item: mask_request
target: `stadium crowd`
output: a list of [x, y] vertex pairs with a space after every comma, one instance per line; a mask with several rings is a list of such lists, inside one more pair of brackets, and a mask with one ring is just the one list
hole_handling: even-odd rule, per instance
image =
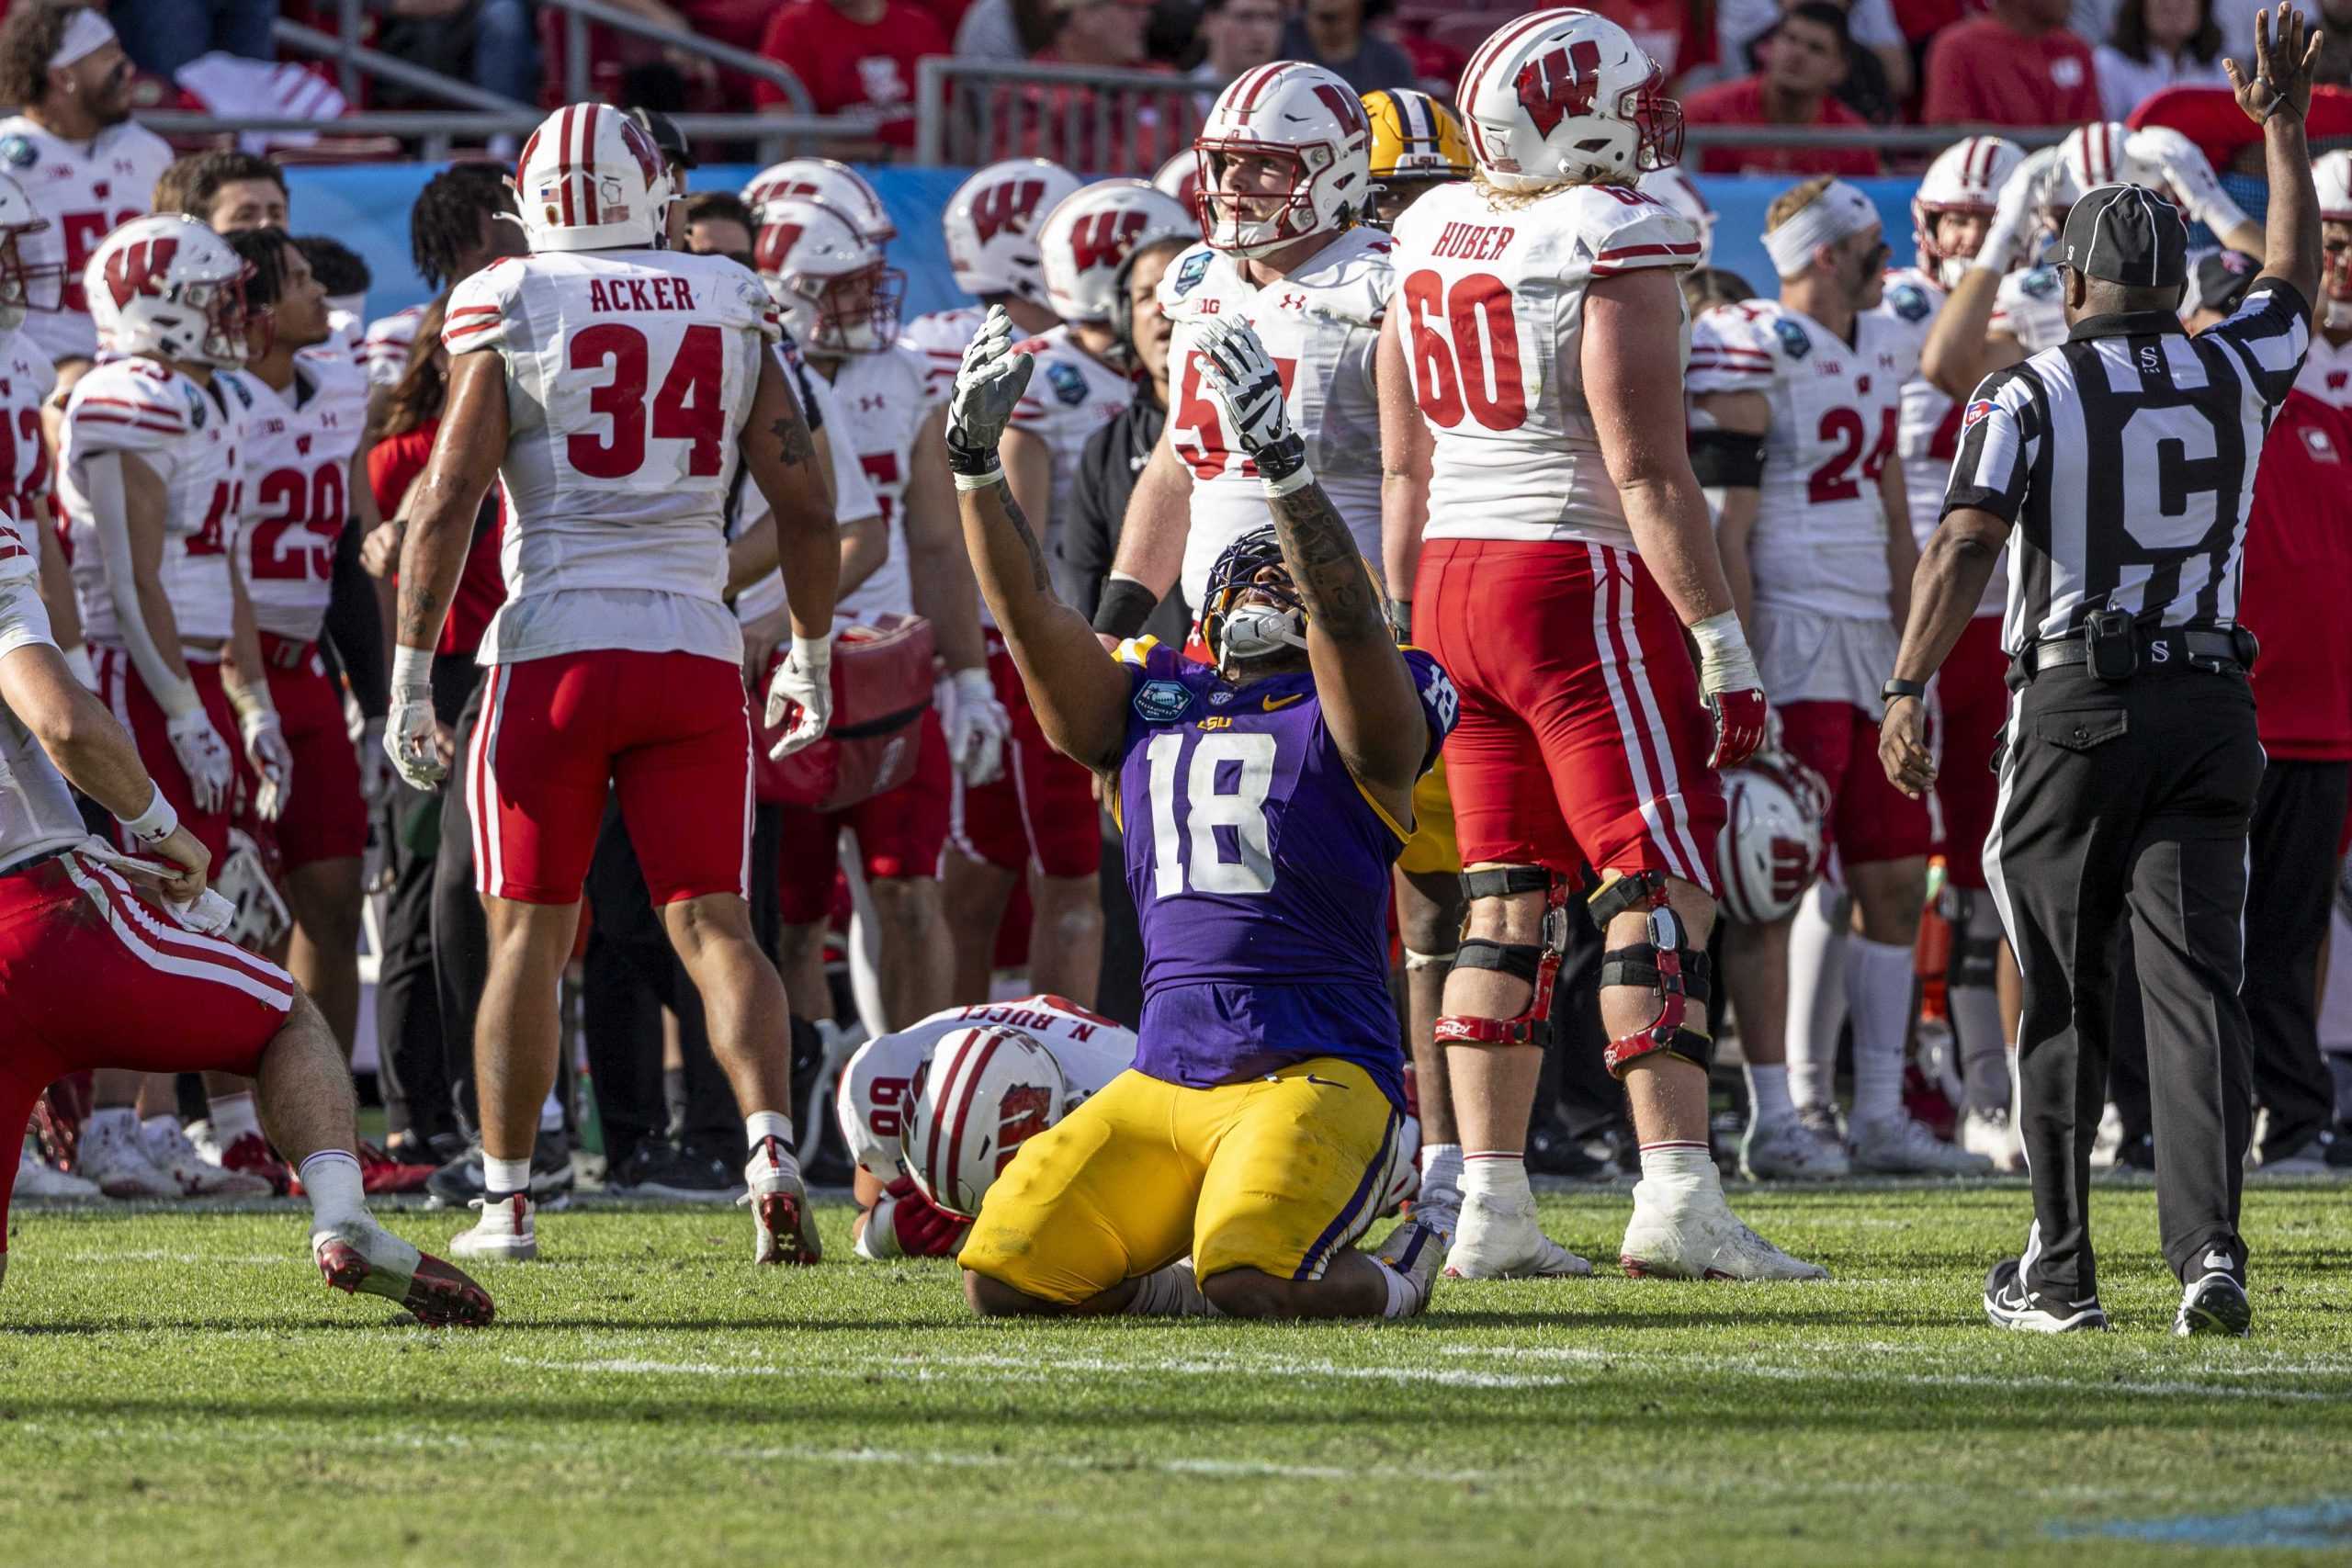
[[[1198, 83], [1197, 149], [1094, 179], [1036, 158], [996, 163], [967, 180], [941, 220], [963, 308], [901, 321], [899, 231], [854, 168], [819, 157], [766, 168], [741, 192], [700, 190], [666, 208], [668, 246], [707, 298], [740, 263], [781, 324], [760, 396], [805, 419], [807, 460], [726, 463], [725, 616], [741, 688], [768, 697], [741, 887], [761, 976], [680, 933], [695, 886], [621, 772], [524, 821], [501, 774], [527, 744], [509, 693], [537, 582], [590, 558], [534, 554], [504, 486], [450, 478], [479, 436], [477, 390], [452, 368], [483, 346], [519, 355], [526, 306], [501, 293], [550, 226], [525, 190], [555, 189], [543, 129], [519, 164], [461, 160], [434, 175], [409, 216], [429, 305], [371, 317], [367, 269], [332, 237], [309, 232], [270, 159], [236, 150], [181, 155], [131, 118], [136, 68], [168, 75], [192, 58], [177, 11], [121, 0], [97, 11], [18, 0], [0, 22], [0, 425], [15, 553], [74, 672], [130, 729], [175, 819], [205, 843], [231, 936], [286, 966], [347, 1059], [358, 1032], [367, 901], [385, 1138], [354, 1150], [366, 1191], [483, 1210], [462, 1256], [534, 1256], [530, 1213], [588, 1181], [650, 1201], [729, 1202], [811, 1182], [856, 1185], [865, 1255], [955, 1252], [1001, 1163], [956, 1152], [975, 1099], [1005, 1086], [972, 1036], [1017, 1032], [1061, 1087], [1028, 1121], [1010, 1097], [1002, 1155], [1105, 1089], [1167, 981], [1149, 912], [1190, 874], [1197, 891], [1246, 892], [1263, 818], [1204, 824], [1201, 800], [1266, 788], [1244, 749], [1193, 771], [1192, 848], [1155, 817], [1154, 864], [1114, 766], [1075, 761], [1063, 699], [1041, 697], [1035, 593], [1070, 607], [1135, 669], [1136, 710], [1175, 677], [1159, 660], [1188, 643], [1222, 662], [1253, 620], [1279, 453], [1310, 464], [1318, 497], [1425, 647], [1471, 697], [1442, 765], [1355, 772], [1354, 788], [1402, 841], [1381, 940], [1410, 1070], [1377, 1209], [1416, 1192], [1465, 1274], [1582, 1271], [1535, 1230], [1524, 1172], [1699, 1192], [1659, 1150], [1761, 1181], [2017, 1170], [2016, 973], [1979, 850], [1997, 811], [1987, 761], [2005, 719], [1996, 591], [1939, 684], [1937, 790], [1909, 800], [1879, 773], [1881, 687], [1966, 412], [1986, 376], [2063, 340], [2058, 276], [2042, 254], [2084, 191], [2143, 185], [2177, 204], [2199, 243], [2181, 315], [2192, 331], [2234, 311], [2264, 264], [2261, 132], [2230, 104], [2223, 42], [2252, 36], [2245, 0], [1725, 0], [1714, 8], [1603, 0], [1657, 69], [1624, 88], [1661, 99], [1671, 81], [1689, 124], [2076, 126], [2033, 152], [1973, 133], [1926, 162], [1907, 234], [1885, 232], [1838, 176], [1882, 171], [1857, 142], [1829, 148], [1709, 144], [1701, 171], [1781, 178], [1764, 241], [1780, 276], [1744, 279], [1708, 265], [1715, 216], [1649, 141], [1593, 276], [1676, 268], [1690, 323], [1683, 417], [1725, 611], [1687, 622], [1698, 656], [1646, 574], [1592, 565], [1579, 592], [1625, 571], [1623, 623], [1590, 626], [1604, 665], [1612, 647], [1664, 637], [1611, 735], [1636, 773], [1619, 821], [1565, 800], [1521, 853], [1469, 855], [1495, 843], [1492, 795], [1448, 802], [1448, 769], [1489, 768], [1530, 649], [1525, 609], [1465, 600], [1453, 573], [1536, 571], [1548, 524], [1463, 534], [1464, 502], [1510, 507], [1442, 436], [1467, 421], [1506, 432], [1529, 416], [1495, 338], [1494, 390], [1476, 359], [1491, 294], [1411, 302], [1408, 345], [1389, 306], [1391, 249], [1480, 261], [1462, 111], [1517, 17], [1375, 0], [626, 0], [628, 9], [754, 48], [792, 66], [824, 110], [885, 110], [876, 158], [903, 155], [914, 62], [926, 55], [1149, 68]], [[2253, 829], [2252, 1163], [2267, 1173], [2352, 1173], [2352, 950], [2328, 941], [2352, 828], [2352, 632], [2329, 596], [2352, 574], [2352, 7], [2320, 0], [2311, 115], [2328, 269], [2303, 370], [2276, 415], [2247, 525], [2242, 620], [2262, 637], [2254, 685], [2270, 760]], [[247, 1079], [107, 1066], [51, 1086], [31, 1124], [14, 1191], [23, 1197], [281, 1195], [303, 1188]], [[695, 153], [662, 111], [745, 102], [748, 87], [684, 59], [614, 57], [639, 107], [566, 108], [548, 122], [570, 150], [645, 159], [641, 187], [686, 190]], [[477, 80], [537, 102], [521, 0], [401, 0], [377, 19]], [[2148, 1170], [2162, 1157], [2120, 990], [2100, 1164]], [[545, 461], [626, 487], [609, 453], [642, 453], [650, 379]], [[177, 296], [235, 344], [155, 348], [138, 304], [215, 249], [235, 259]], [[676, 367], [650, 397], [652, 438], [709, 443], [696, 482], [722, 473], [708, 384]], [[788, 998], [790, 1095], [760, 1103], [745, 998]], [[560, 1075], [484, 1077], [476, 1038], [561, 1031]], [[977, 491], [1029, 541], [1035, 581], [970, 543]], [[831, 634], [801, 624], [808, 519], [822, 514]], [[1806, 1277], [1723, 1210], [1725, 1269]], [[205, 430], [203, 463], [175, 455], [115, 477], [91, 457]], [[1023, 388], [985, 455], [966, 443], [1017, 344]], [[132, 386], [142, 354], [220, 367], [202, 385]], [[1436, 744], [1456, 722], [1453, 687], [1409, 662]], [[211, 43], [266, 53], [245, 6], [210, 6]], [[1653, 1052], [1713, 1077], [1628, 1100]], [[1660, 858], [1627, 876], [1597, 845], [1621, 831]], [[407, 640], [428, 566], [439, 601], [427, 653]], [[1667, 912], [1679, 882], [1719, 899], [1723, 919]], [[762, 1246], [791, 1255], [791, 1214], [759, 1207]], [[572, 931], [507, 908], [586, 902]], [[982, 1310], [1025, 1310], [1035, 1292], [975, 1287]], [[1241, 396], [1257, 368], [1294, 430]], [[110, 810], [85, 798], [92, 830], [126, 847]], [[1280, 1293], [1227, 1310], [1325, 1310]]]

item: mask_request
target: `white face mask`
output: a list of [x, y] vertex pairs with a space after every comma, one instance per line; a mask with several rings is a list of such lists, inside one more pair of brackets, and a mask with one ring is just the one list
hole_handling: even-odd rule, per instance
[[2326, 294], [2324, 298], [2323, 324], [2328, 330], [2340, 332], [2352, 328], [2352, 299], [2342, 299]]
[[1304, 612], [1264, 604], [1245, 604], [1227, 613], [1220, 621], [1221, 658], [1245, 661], [1278, 653], [1286, 648], [1306, 649]]

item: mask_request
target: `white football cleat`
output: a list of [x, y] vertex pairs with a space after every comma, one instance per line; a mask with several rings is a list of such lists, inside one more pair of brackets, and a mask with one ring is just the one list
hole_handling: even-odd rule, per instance
[[1396, 1227], [1372, 1252], [1378, 1260], [1405, 1279], [1411, 1303], [1402, 1316], [1417, 1316], [1427, 1308], [1436, 1280], [1444, 1267], [1448, 1252], [1446, 1234], [1419, 1220], [1412, 1218]]
[[1590, 1276], [1591, 1262], [1566, 1250], [1545, 1235], [1538, 1224], [1532, 1194], [1515, 1205], [1484, 1192], [1465, 1195], [1442, 1271], [1450, 1279], [1560, 1278]]
[[1677, 1206], [1655, 1195], [1652, 1182], [1642, 1181], [1634, 1189], [1634, 1212], [1621, 1247], [1620, 1265], [1630, 1277], [1687, 1280], [1809, 1280], [1828, 1279], [1826, 1269], [1789, 1256], [1757, 1235], [1732, 1214], [1720, 1193], [1692, 1194]]
[[1841, 1145], [1821, 1135], [1799, 1118], [1750, 1125], [1739, 1146], [1741, 1173], [1753, 1181], [1802, 1181], [1839, 1179], [1849, 1175], [1849, 1162]]
[[259, 1197], [271, 1195], [275, 1190], [269, 1179], [248, 1171], [231, 1171], [205, 1158], [174, 1116], [157, 1115], [141, 1123], [141, 1143], [151, 1161], [178, 1182], [182, 1193], [189, 1197]]
[[29, 1146], [22, 1146], [12, 1194], [17, 1198], [50, 1200], [95, 1199], [102, 1196], [100, 1188], [93, 1182], [58, 1169], [34, 1156]]
[[181, 1185], [172, 1175], [156, 1165], [147, 1153], [135, 1120], [126, 1130], [114, 1120], [93, 1116], [85, 1124], [76, 1156], [78, 1173], [109, 1198], [123, 1200], [179, 1198], [183, 1195]]
[[1993, 1173], [1994, 1161], [1938, 1139], [1925, 1125], [1905, 1113], [1893, 1118], [1867, 1122], [1858, 1122], [1853, 1124], [1850, 1168], [1858, 1174], [1980, 1176]]
[[474, 1200], [470, 1206], [481, 1212], [476, 1226], [453, 1237], [448, 1247], [451, 1257], [481, 1259], [526, 1261], [537, 1258], [534, 1204], [526, 1193], [516, 1193], [494, 1201], [488, 1199]]
[[2013, 1172], [2025, 1168], [2021, 1140], [2006, 1107], [2000, 1110], [1966, 1111], [1959, 1130], [1959, 1146], [1967, 1152], [1990, 1159], [1997, 1171]]
[[777, 1137], [765, 1137], [744, 1168], [748, 1191], [737, 1202], [752, 1207], [755, 1221], [755, 1262], [764, 1264], [814, 1265], [821, 1259], [821, 1247], [797, 1161]]

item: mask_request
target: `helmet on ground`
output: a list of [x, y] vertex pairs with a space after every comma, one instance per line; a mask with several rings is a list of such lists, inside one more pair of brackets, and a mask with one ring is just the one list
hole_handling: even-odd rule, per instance
[[1489, 184], [1505, 191], [1532, 191], [1566, 183], [1632, 179], [1679, 160], [1684, 123], [1679, 102], [1663, 95], [1664, 73], [1623, 28], [1591, 11], [1559, 7], [1516, 17], [1491, 33], [1469, 60], [1458, 94], [1475, 164]]
[[658, 247], [666, 243], [667, 211], [675, 196], [663, 158], [645, 130], [626, 115], [600, 103], [569, 105], [549, 115], [525, 143], [514, 180], [522, 223], [531, 253]]
[[764, 168], [743, 190], [742, 198], [757, 217], [763, 204], [788, 197], [814, 198], [845, 216], [873, 243], [884, 246], [899, 237], [876, 187], [853, 167], [831, 158], [804, 157], [788, 160]]
[[902, 1159], [914, 1184], [935, 1207], [967, 1220], [977, 1215], [986, 1192], [1025, 1141], [1059, 1121], [1069, 1089], [1057, 1060], [1033, 1034], [1008, 1026], [979, 1026], [949, 1033], [939, 1040], [918, 1068], [910, 1086], [901, 1137]]
[[1084, 185], [1077, 175], [1046, 159], [1009, 159], [984, 167], [957, 187], [942, 220], [948, 258], [957, 288], [977, 297], [1010, 294], [1036, 306], [1047, 303], [1039, 240], [1046, 219], [1058, 205]]
[[266, 312], [249, 311], [244, 292], [253, 268], [205, 224], [174, 213], [135, 220], [114, 230], [95, 252], [85, 275], [104, 300], [94, 299], [94, 315], [110, 347], [123, 354], [153, 353], [173, 360], [228, 368], [243, 365], [254, 350], [254, 331], [266, 325]]
[[851, 219], [817, 199], [782, 198], [763, 205], [754, 243], [754, 263], [795, 341], [804, 352], [821, 355], [877, 353], [890, 348], [898, 338], [905, 274], [887, 265], [881, 245], [863, 235]]
[[1203, 237], [1220, 253], [1248, 257], [1263, 255], [1298, 240], [1340, 231], [1363, 217], [1370, 204], [1372, 130], [1362, 101], [1344, 79], [1328, 69], [1296, 61], [1282, 61], [1247, 70], [1219, 94], [1194, 143], [1198, 183], [1193, 204]]
[[1791, 913], [1819, 875], [1826, 852], [1824, 823], [1829, 796], [1818, 774], [1784, 753], [1765, 751], [1723, 774], [1728, 811], [1717, 849], [1723, 907], [1731, 917], [1746, 924], [1766, 924]]
[[2026, 155], [2016, 144], [1997, 136], [1970, 136], [1946, 149], [1929, 164], [1911, 202], [1918, 268], [1948, 288], [1956, 287], [1973, 254], [1945, 247], [1938, 238], [1939, 218], [1953, 213], [1991, 217], [1996, 207], [1999, 191]]
[[1128, 178], [1088, 184], [1058, 204], [1046, 219], [1039, 241], [1047, 303], [1065, 321], [1103, 323], [1113, 319], [1118, 269], [1134, 250], [1149, 240], [1171, 234], [1190, 236], [1193, 230], [1191, 215], [1148, 182]]

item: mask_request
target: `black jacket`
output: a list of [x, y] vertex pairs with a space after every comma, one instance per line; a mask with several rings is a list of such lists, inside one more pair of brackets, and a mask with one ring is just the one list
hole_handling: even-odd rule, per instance
[[[1091, 620], [1115, 557], [1125, 512], [1142, 470], [1159, 441], [1167, 415], [1148, 382], [1140, 385], [1130, 406], [1091, 435], [1080, 457], [1074, 482], [1071, 513], [1057, 527], [1051, 567], [1057, 594]], [[1172, 590], [1148, 622], [1146, 632], [1172, 646], [1182, 646], [1188, 635], [1191, 618], [1179, 592]]]

